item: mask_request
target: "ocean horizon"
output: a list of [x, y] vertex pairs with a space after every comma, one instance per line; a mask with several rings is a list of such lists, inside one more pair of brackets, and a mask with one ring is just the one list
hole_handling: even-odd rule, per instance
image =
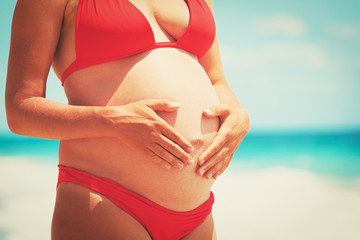
[[[360, 130], [355, 131], [321, 131], [317, 132], [311, 131], [265, 132], [249, 132], [234, 155], [231, 166], [237, 170], [253, 168], [263, 168], [277, 166], [281, 166], [307, 170], [316, 173], [346, 178], [360, 177]], [[22, 156], [30, 158], [34, 161], [48, 161], [57, 162], [59, 140], [50, 140], [21, 136], [9, 133], [0, 134], [0, 155], [3, 159], [7, 157]]]

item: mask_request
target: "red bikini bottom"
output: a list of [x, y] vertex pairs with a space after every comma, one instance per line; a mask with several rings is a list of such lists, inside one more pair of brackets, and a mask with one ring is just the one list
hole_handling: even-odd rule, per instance
[[94, 176], [86, 172], [72, 168], [59, 165], [59, 174], [57, 186], [62, 182], [71, 182], [80, 184], [91, 190], [95, 191], [103, 195], [120, 208], [129, 214], [142, 224], [154, 240], [177, 240], [185, 236], [194, 230], [199, 225], [200, 225], [211, 212], [214, 201], [214, 197], [212, 191], [210, 194], [210, 198], [204, 203], [198, 207], [192, 210], [184, 212], [176, 212], [161, 206], [150, 200], [128, 190], [118, 183], [109, 179]]

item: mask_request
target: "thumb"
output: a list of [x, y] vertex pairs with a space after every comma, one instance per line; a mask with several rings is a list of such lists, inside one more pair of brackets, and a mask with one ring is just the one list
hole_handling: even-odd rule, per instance
[[219, 116], [221, 117], [225, 115], [228, 115], [230, 111], [230, 107], [228, 105], [224, 104], [220, 104], [218, 105], [214, 105], [208, 108], [205, 108], [203, 111], [204, 115], [208, 117], [214, 117]]
[[149, 99], [147, 100], [146, 101], [146, 105], [155, 111], [168, 111], [168, 112], [177, 110], [180, 106], [180, 103], [170, 101], [166, 99]]

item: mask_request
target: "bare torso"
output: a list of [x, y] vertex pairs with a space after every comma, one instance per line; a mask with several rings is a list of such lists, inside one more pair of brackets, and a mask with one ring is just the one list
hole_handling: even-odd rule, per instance
[[[178, 169], [165, 170], [143, 156], [141, 152], [129, 147], [120, 139], [107, 137], [101, 138], [89, 138], [66, 140], [60, 141], [59, 160], [61, 164], [86, 171], [94, 175], [109, 178], [121, 184], [135, 193], [142, 195], [168, 208], [178, 211], [185, 211], [195, 208], [208, 199], [210, 190], [213, 180], [209, 180], [196, 174], [198, 156], [210, 143], [214, 139], [219, 127], [219, 120], [215, 118], [206, 118], [202, 113], [204, 108], [214, 105], [219, 104], [219, 100], [207, 75], [194, 54], [176, 48], [161, 48], [147, 51], [125, 58], [85, 68], [75, 72], [66, 79], [64, 87], [70, 105], [112, 106], [121, 105], [148, 98], [167, 99], [180, 103], [181, 107], [176, 112], [157, 112], [160, 116], [192, 143], [195, 149], [192, 154], [194, 161], [193, 165]], [[161, 0], [152, 6], [149, 0], [149, 9], [139, 1], [130, 1], [142, 11], [152, 27], [156, 42], [174, 42], [185, 30], [188, 23], [189, 15], [186, 4], [183, 0], [171, 1]], [[75, 58], [74, 34], [77, 0], [70, 0], [66, 9], [64, 22], [58, 47], [54, 58], [53, 67], [59, 77], [66, 68]], [[171, 6], [167, 6], [167, 2], [172, 2]]]

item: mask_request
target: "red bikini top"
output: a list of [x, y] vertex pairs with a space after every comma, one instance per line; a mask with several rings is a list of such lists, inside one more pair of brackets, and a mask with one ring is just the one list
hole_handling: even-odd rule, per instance
[[215, 24], [213, 16], [210, 10], [204, 0], [185, 0], [189, 9], [189, 13], [190, 17], [189, 24], [184, 34], [175, 42], [155, 42], [155, 38], [151, 26], [140, 10], [127, 0], [79, 0], [79, 2], [76, 19], [75, 36], [75, 43], [76, 59], [63, 73], [61, 79], [63, 85], [66, 78], [72, 73], [83, 68], [110, 61], [123, 58], [151, 49], [168, 47], [184, 49], [195, 54], [200, 57], [208, 51], [214, 41], [215, 35]]

